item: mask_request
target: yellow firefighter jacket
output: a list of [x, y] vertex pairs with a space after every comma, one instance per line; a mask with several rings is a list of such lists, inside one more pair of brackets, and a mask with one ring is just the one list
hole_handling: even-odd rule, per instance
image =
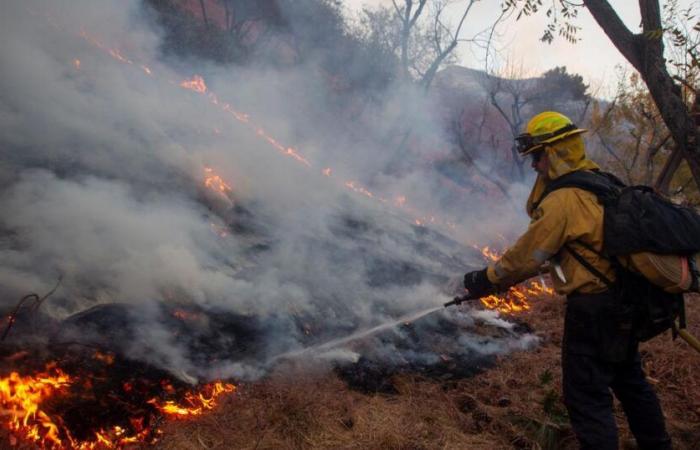
[[491, 282], [503, 288], [525, 280], [548, 268], [556, 291], [564, 295], [574, 293], [584, 294], [597, 293], [607, 290], [607, 286], [578, 262], [562, 247], [567, 243], [580, 255], [609, 279], [614, 282], [615, 275], [610, 262], [579, 244], [580, 240], [598, 251], [602, 251], [603, 237], [603, 207], [598, 202], [595, 194], [578, 188], [561, 188], [550, 193], [533, 210], [533, 205], [541, 196], [548, 182], [573, 171], [597, 169], [598, 165], [586, 158], [582, 136], [577, 135], [556, 142], [545, 148], [550, 162], [548, 177], [538, 176], [527, 203], [527, 211], [532, 220], [528, 229], [517, 241], [496, 263], [488, 267], [487, 276]]

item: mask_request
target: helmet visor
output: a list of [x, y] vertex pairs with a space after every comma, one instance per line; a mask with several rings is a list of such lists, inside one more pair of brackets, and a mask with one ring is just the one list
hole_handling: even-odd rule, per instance
[[524, 133], [516, 137], [515, 139], [517, 150], [521, 155], [527, 154], [536, 148], [555, 139], [556, 137], [568, 132], [577, 130], [577, 127], [572, 123], [553, 132], [541, 135], [533, 136], [528, 133]]
[[524, 155], [531, 149], [537, 145], [533, 136], [528, 133], [523, 133], [515, 138], [516, 148], [519, 154]]

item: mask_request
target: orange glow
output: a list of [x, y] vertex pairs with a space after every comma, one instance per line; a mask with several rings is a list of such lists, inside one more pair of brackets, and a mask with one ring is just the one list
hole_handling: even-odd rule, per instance
[[482, 255], [488, 260], [486, 261], [494, 262], [500, 259], [501, 254], [500, 253], [489, 248], [489, 246], [484, 246], [481, 250]]
[[181, 81], [180, 86], [184, 88], [189, 89], [202, 94], [207, 91], [207, 87], [202, 77], [198, 75], [194, 75], [194, 77], [190, 80]]
[[354, 181], [346, 181], [345, 186], [354, 191], [361, 194], [371, 198], [374, 198], [374, 194]]
[[536, 281], [530, 281], [526, 283], [511, 287], [506, 294], [497, 296], [491, 295], [480, 299], [481, 303], [489, 309], [495, 309], [503, 313], [516, 313], [528, 310], [530, 309], [529, 298], [532, 297], [551, 296], [555, 294], [554, 290]]
[[79, 70], [81, 65], [81, 61], [77, 58], [73, 60], [73, 64], [77, 71], [78, 70]]
[[[503, 313], [515, 313], [530, 310], [529, 297], [551, 296], [555, 294], [554, 289], [549, 287], [537, 281], [532, 280], [509, 288], [507, 293], [499, 295], [491, 295], [480, 299], [481, 303], [488, 309], [495, 309]], [[499, 260], [502, 255], [502, 252], [497, 251], [488, 246], [480, 247], [474, 245], [473, 247], [478, 249], [488, 263], [495, 262]]]
[[199, 394], [187, 393], [185, 396], [185, 401], [188, 405], [180, 405], [170, 400], [160, 403], [155, 398], [148, 401], [165, 415], [174, 418], [185, 418], [200, 415], [207, 410], [212, 410], [216, 405], [216, 399], [223, 394], [235, 392], [235, 386], [231, 384], [219, 382], [215, 382], [204, 386]]
[[119, 50], [117, 49], [110, 49], [109, 52], [111, 56], [121, 62], [129, 64], [133, 64], [133, 62], [127, 58], [123, 56]]
[[[49, 400], [69, 395], [69, 387], [79, 381], [50, 363], [44, 371], [33, 376], [23, 376], [13, 371], [9, 376], [0, 378], [0, 402], [2, 422], [9, 430], [11, 434], [10, 438], [13, 442], [22, 441], [43, 449], [56, 448], [70, 448], [83, 450], [123, 448], [126, 444], [137, 443], [153, 443], [161, 432], [143, 427], [143, 417], [135, 417], [129, 420], [136, 434], [129, 436], [124, 428], [116, 425], [107, 430], [95, 430], [93, 440], [79, 441], [74, 438], [59, 417], [52, 417], [43, 404]], [[234, 385], [221, 382], [214, 382], [203, 386], [196, 392], [185, 393], [183, 405], [171, 400], [160, 401], [155, 398], [147, 401], [166, 417], [181, 418], [195, 416], [212, 409], [217, 405], [217, 399], [223, 395], [233, 393], [236, 389]], [[128, 391], [132, 386], [125, 382], [124, 389]], [[172, 394], [174, 390], [163, 389], [165, 393]]]
[[172, 312], [172, 316], [180, 320], [195, 320], [199, 318], [199, 315], [195, 313], [189, 312], [181, 309], [177, 309]]
[[332, 172], [331, 168], [324, 168], [322, 172], [324, 176], [330, 177], [332, 173]]
[[93, 353], [93, 358], [97, 360], [101, 361], [108, 365], [112, 365], [114, 363], [115, 359], [115, 358], [114, 354], [110, 353], [103, 353], [99, 351], [95, 351], [94, 355]]
[[5, 425], [13, 432], [25, 437], [29, 442], [48, 447], [63, 444], [58, 435], [58, 427], [40, 407], [41, 403], [47, 398], [64, 391], [71, 382], [70, 377], [59, 369], [53, 369], [48, 372], [42, 373], [34, 377], [22, 377], [16, 372], [12, 372], [8, 377], [0, 378], [0, 403], [3, 409], [3, 416], [6, 420]]
[[212, 168], [206, 167], [204, 168], [205, 174], [205, 178], [204, 183], [206, 187], [215, 191], [221, 193], [225, 195], [230, 192], [232, 192], [231, 186], [226, 183], [220, 176], [215, 174]]

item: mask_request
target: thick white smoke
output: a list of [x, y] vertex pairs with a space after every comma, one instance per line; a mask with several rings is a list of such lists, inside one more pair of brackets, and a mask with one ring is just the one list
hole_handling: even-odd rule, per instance
[[[385, 171], [405, 156], [378, 140], [397, 125], [440, 133], [434, 106], [414, 89], [399, 86], [389, 89], [385, 101], [367, 108], [357, 123], [337, 123], [324, 109], [329, 104], [321, 75], [313, 63], [286, 69], [235, 69], [202, 63], [169, 65], [158, 55], [159, 33], [145, 17], [141, 1], [33, 0], [4, 3], [0, 29], [0, 187], [0, 298], [6, 311], [26, 292], [46, 292], [61, 278], [61, 288], [41, 308], [59, 320], [99, 304], [116, 303], [137, 307], [149, 327], [141, 327], [130, 353], [175, 371], [207, 372], [186, 358], [183, 342], [174, 342], [162, 325], [158, 303], [193, 304], [202, 309], [285, 322], [271, 335], [267, 353], [302, 345], [297, 321], [318, 321], [315, 330], [349, 330], [448, 300], [440, 290], [445, 280], [479, 263], [461, 244], [480, 243], [490, 217], [504, 213], [491, 204], [489, 217], [473, 203], [440, 205], [441, 185], [427, 170]], [[223, 110], [220, 103], [228, 101], [286, 147], [293, 147], [310, 162], [310, 167], [276, 149], [250, 126]], [[418, 210], [459, 223], [450, 232], [455, 240], [412, 225]], [[204, 186], [207, 166], [231, 186], [234, 205]], [[178, 85], [196, 74], [202, 75], [219, 102]], [[210, 369], [215, 375], [257, 374], [254, 368], [229, 361]], [[371, 184], [375, 196], [387, 199], [387, 204], [347, 188], [352, 179], [360, 186]], [[428, 148], [402, 163], [419, 166], [439, 149]], [[402, 194], [413, 207], [411, 212], [390, 204]], [[511, 220], [500, 220], [498, 232], [513, 226]], [[331, 167], [330, 178], [322, 172]]]

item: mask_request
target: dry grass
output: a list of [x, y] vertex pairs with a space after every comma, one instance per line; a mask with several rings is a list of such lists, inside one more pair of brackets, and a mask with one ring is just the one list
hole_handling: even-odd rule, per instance
[[[285, 367], [263, 382], [240, 386], [239, 392], [224, 402], [219, 409], [197, 420], [167, 423], [158, 449], [295, 449], [299, 448], [378, 449], [487, 449], [530, 448], [561, 449], [576, 448], [560, 398], [561, 391], [559, 355], [563, 321], [563, 302], [549, 299], [536, 302], [532, 310], [522, 316], [543, 338], [542, 345], [534, 351], [518, 353], [502, 357], [497, 366], [473, 378], [454, 382], [445, 382], [402, 376], [395, 378], [398, 395], [366, 395], [349, 390], [328, 368]], [[700, 391], [696, 374], [700, 373], [700, 355], [679, 339], [673, 343], [668, 335], [642, 345], [643, 360], [650, 379], [659, 394], [676, 449], [700, 449]], [[700, 297], [688, 301], [689, 328], [696, 335], [700, 335]], [[622, 411], [616, 407], [622, 448], [635, 448]]]

